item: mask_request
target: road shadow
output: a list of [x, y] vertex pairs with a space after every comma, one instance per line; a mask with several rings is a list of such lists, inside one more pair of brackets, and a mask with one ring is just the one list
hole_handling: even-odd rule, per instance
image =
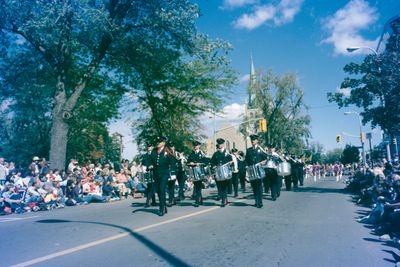
[[136, 209], [131, 212], [134, 213], [141, 212], [154, 214], [158, 215], [158, 213], [159, 209], [149, 208], [139, 208], [141, 209]]
[[228, 204], [230, 205], [228, 206], [239, 207], [243, 207], [254, 206], [254, 204], [250, 204], [242, 202], [232, 202]]
[[145, 203], [139, 203], [133, 202], [131, 205], [131, 207], [144, 207], [145, 205]]
[[299, 192], [318, 193], [329, 193], [346, 194], [350, 194], [347, 190], [338, 188], [329, 188], [311, 187], [299, 187], [297, 188], [293, 188], [292, 191], [295, 192]]
[[392, 258], [393, 256], [393, 259], [389, 259], [385, 258], [384, 260], [394, 263], [400, 262], [400, 256], [395, 252], [391, 250], [389, 250], [383, 249], [385, 250], [381, 250], [388, 253], [391, 254]]
[[129, 228], [113, 224], [97, 222], [85, 221], [73, 221], [65, 220], [50, 219], [46, 220], [39, 220], [35, 222], [40, 223], [78, 223], [93, 224], [112, 227], [122, 230], [127, 233], [132, 237], [140, 242], [156, 254], [167, 262], [172, 266], [178, 266], [187, 267], [192, 266], [185, 262], [181, 259], [175, 256], [163, 248], [147, 238], [140, 234], [131, 230]]

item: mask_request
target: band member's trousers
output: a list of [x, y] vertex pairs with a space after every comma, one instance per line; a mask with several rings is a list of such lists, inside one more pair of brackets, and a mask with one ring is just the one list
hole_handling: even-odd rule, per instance
[[156, 193], [156, 186], [154, 182], [150, 182], [152, 183], [147, 183], [147, 187], [145, 192], [146, 196], [146, 202], [149, 203], [151, 199], [153, 205], [154, 204], [156, 203], [155, 191]]
[[304, 175], [303, 168], [300, 168], [298, 171], [298, 175], [300, 186], [303, 186], [304, 182]]
[[246, 187], [246, 172], [239, 172], [239, 177], [241, 190], [245, 191]]
[[179, 190], [178, 194], [179, 198], [183, 199], [184, 198], [184, 194], [185, 184], [186, 177], [184, 173], [185, 172], [180, 171], [178, 172], [177, 173], [177, 178], [179, 186]]
[[216, 181], [217, 185], [217, 186], [219, 189], [219, 195], [222, 201], [225, 201], [223, 200], [227, 199], [228, 182], [228, 180], [225, 180], [221, 181]]
[[234, 195], [237, 196], [238, 194], [238, 189], [239, 177], [239, 173], [233, 173], [232, 175], [232, 179], [229, 180], [233, 181], [231, 183], [233, 186]]
[[278, 195], [278, 177], [279, 177], [276, 169], [266, 169], [266, 176], [267, 180], [269, 183], [271, 191], [271, 195], [272, 199], [276, 199], [276, 198]]
[[228, 194], [232, 194], [233, 190], [232, 189], [233, 183], [232, 179], [229, 179], [228, 181], [227, 192]]
[[167, 182], [168, 192], [169, 200], [169, 204], [172, 204], [174, 200], [175, 190], [175, 181], [177, 180], [170, 180]]
[[167, 175], [160, 175], [156, 180], [158, 196], [160, 204], [160, 211], [164, 211], [166, 202], [166, 193], [165, 191], [167, 187], [167, 185], [169, 174], [165, 174]]
[[256, 206], [261, 205], [262, 205], [262, 199], [263, 193], [262, 180], [260, 179], [255, 179], [250, 181], [254, 196]]
[[285, 179], [285, 187], [287, 191], [290, 191], [291, 189], [292, 179], [292, 175], [287, 175], [289, 176], [285, 176], [284, 181]]
[[268, 176], [265, 176], [263, 179], [263, 183], [264, 193], [269, 193], [271, 186], [270, 181]]
[[199, 203], [201, 201], [202, 195], [202, 187], [203, 185], [201, 180], [199, 181], [194, 181], [194, 198], [196, 203]]

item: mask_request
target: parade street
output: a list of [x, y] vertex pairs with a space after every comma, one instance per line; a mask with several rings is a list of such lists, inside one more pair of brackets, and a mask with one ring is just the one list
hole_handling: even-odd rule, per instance
[[2, 266], [197, 266], [393, 266], [394, 259], [391, 252], [396, 250], [370, 234], [370, 230], [355, 220], [367, 210], [354, 205], [351, 196], [343, 192], [344, 184], [327, 178], [316, 182], [308, 180], [303, 188], [288, 193], [284, 190], [276, 202], [271, 201], [269, 195], [264, 195], [264, 208], [256, 209], [249, 193], [242, 194], [236, 199], [230, 198], [231, 203], [225, 208], [219, 207], [214, 199], [215, 190], [209, 189], [204, 205], [198, 208], [192, 207], [192, 201], [188, 199], [169, 209], [164, 217], [157, 216], [157, 207], [143, 209], [143, 199], [132, 199], [106, 204], [97, 204], [57, 210], [50, 212], [29, 213], [0, 218]]

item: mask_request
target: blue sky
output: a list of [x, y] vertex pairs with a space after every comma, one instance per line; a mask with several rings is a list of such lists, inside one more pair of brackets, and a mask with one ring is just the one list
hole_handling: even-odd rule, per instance
[[[318, 141], [324, 145], [326, 151], [349, 143], [358, 144], [358, 138], [344, 137], [341, 145], [335, 143], [335, 135], [342, 132], [359, 134], [358, 117], [342, 115], [345, 110], [358, 110], [350, 107], [340, 111], [336, 105], [327, 101], [326, 93], [337, 90], [345, 75], [342, 68], [349, 62], [361, 62], [368, 50], [350, 54], [345, 49], [350, 46], [368, 46], [375, 48], [386, 21], [400, 12], [400, 0], [353, 0], [349, 1], [335, 0], [196, 0], [202, 14], [197, 23], [199, 31], [207, 34], [212, 38], [224, 39], [233, 45], [233, 50], [229, 56], [232, 61], [232, 67], [237, 71], [242, 82], [233, 89], [232, 97], [226, 101], [224, 110], [227, 111], [226, 120], [234, 121], [241, 112], [246, 99], [246, 80], [250, 67], [250, 53], [252, 53], [256, 68], [272, 69], [276, 73], [294, 72], [298, 75], [300, 84], [304, 91], [306, 104], [310, 107], [312, 141]], [[137, 151], [130, 143], [129, 134], [126, 132], [124, 156], [130, 158]], [[373, 143], [379, 142], [381, 137], [380, 131], [376, 128], [373, 132]], [[121, 131], [124, 123], [118, 122], [110, 128]], [[212, 131], [213, 124], [211, 119], [206, 125], [208, 132]], [[368, 133], [372, 129], [367, 125], [363, 129]], [[220, 119], [217, 124], [223, 123]]]

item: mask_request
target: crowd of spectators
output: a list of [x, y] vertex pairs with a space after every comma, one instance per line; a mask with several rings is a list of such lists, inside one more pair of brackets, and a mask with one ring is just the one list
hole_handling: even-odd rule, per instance
[[399, 240], [400, 236], [400, 167], [399, 163], [391, 164], [387, 162], [383, 162], [376, 165], [372, 168], [357, 172], [347, 180], [347, 189], [356, 194], [356, 202], [361, 205], [366, 205], [371, 208], [371, 212], [366, 216], [358, 219], [359, 222], [372, 225], [374, 234], [379, 235], [381, 240], [392, 241], [400, 248], [400, 244]]
[[127, 160], [123, 160], [119, 163], [94, 164], [90, 162], [80, 165], [77, 160], [71, 158], [66, 171], [62, 170], [50, 169], [48, 162], [43, 158], [34, 157], [32, 163], [26, 168], [18, 170], [13, 162], [6, 162], [4, 158], [0, 158], [0, 215], [4, 215], [14, 213], [33, 212], [41, 210], [48, 210], [97, 202], [101, 203], [125, 199], [129, 196], [141, 197], [146, 188], [146, 184], [140, 178], [141, 166]]

